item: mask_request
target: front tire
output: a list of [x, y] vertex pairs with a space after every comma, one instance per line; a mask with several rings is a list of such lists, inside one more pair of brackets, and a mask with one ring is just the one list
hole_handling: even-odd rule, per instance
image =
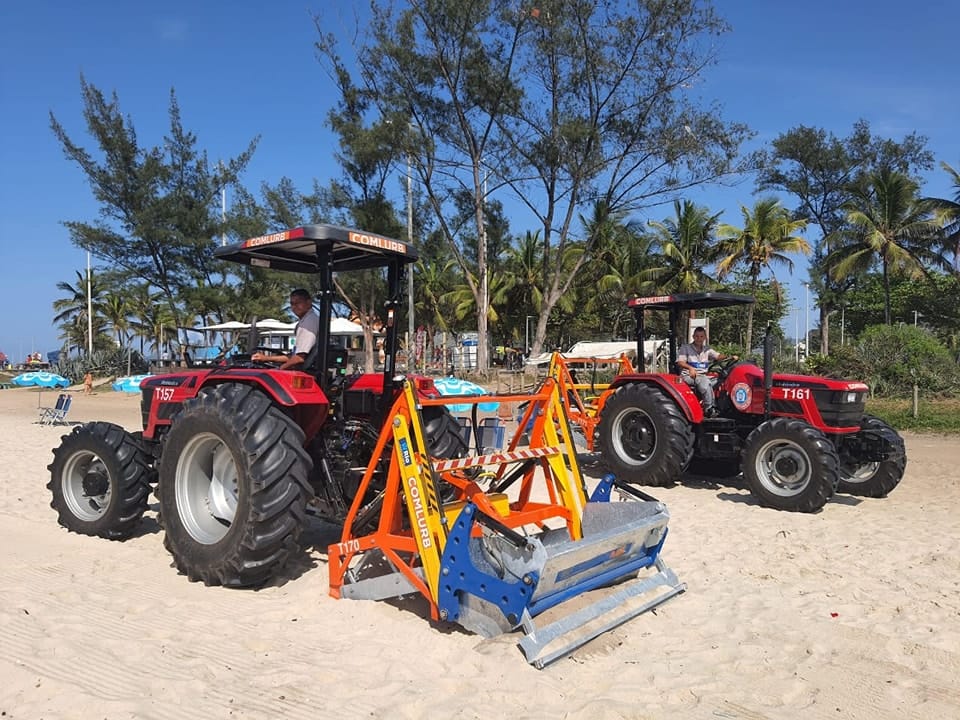
[[312, 494], [307, 479], [312, 463], [303, 446], [304, 432], [261, 392], [247, 385], [225, 384], [202, 392], [197, 398], [184, 404], [167, 435], [160, 466], [158, 492], [160, 503], [159, 521], [165, 532], [164, 543], [179, 570], [194, 581], [233, 587], [259, 586], [270, 579], [298, 549], [298, 538], [306, 522], [306, 504]]
[[835, 492], [839, 481], [839, 461], [835, 447], [820, 430], [800, 420], [789, 418], [776, 418], [760, 424], [746, 439], [742, 464], [744, 477], [751, 491], [763, 505], [780, 510], [803, 512], [819, 511]]
[[879, 434], [890, 447], [890, 456], [887, 460], [872, 462], [864, 462], [848, 453], [841, 451], [840, 480], [838, 491], [854, 495], [876, 498], [883, 498], [898, 485], [904, 474], [907, 460], [903, 438], [889, 425], [877, 417], [865, 415], [860, 428]]
[[115, 540], [124, 539], [133, 534], [147, 508], [152, 473], [148, 457], [135, 437], [118, 425], [106, 422], [92, 422], [74, 428], [70, 434], [63, 436], [61, 445], [54, 450], [54, 460], [48, 467], [52, 477], [47, 486], [52, 495], [51, 507], [58, 512], [58, 524], [73, 532]]
[[650, 386], [634, 383], [621, 386], [603, 406], [598, 431], [598, 448], [603, 462], [618, 478], [631, 483], [653, 486], [667, 486], [677, 481], [692, 457], [694, 445], [693, 431], [677, 404], [662, 392]]

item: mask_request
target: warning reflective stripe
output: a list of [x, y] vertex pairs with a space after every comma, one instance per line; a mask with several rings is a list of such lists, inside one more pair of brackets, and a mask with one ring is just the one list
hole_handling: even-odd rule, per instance
[[492, 454], [445, 460], [437, 460], [433, 462], [433, 467], [436, 472], [455, 470], [489, 464], [502, 464], [555, 455], [559, 455], [561, 451], [560, 446], [532, 448]]

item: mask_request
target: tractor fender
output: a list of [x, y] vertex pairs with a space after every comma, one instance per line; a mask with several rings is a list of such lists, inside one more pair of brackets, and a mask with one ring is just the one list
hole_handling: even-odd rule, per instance
[[196, 397], [204, 390], [211, 390], [217, 386], [229, 383], [241, 384], [256, 387], [278, 405], [290, 409], [294, 418], [310, 438], [325, 421], [329, 407], [329, 399], [314, 379], [304, 373], [253, 368], [230, 368], [179, 374], [158, 375], [144, 380], [141, 385], [144, 438], [155, 439], [160, 431], [170, 426], [174, 418], [181, 411], [183, 403]]
[[231, 368], [227, 370], [210, 372], [199, 384], [198, 391], [205, 388], [229, 382], [253, 385], [261, 390], [279, 405], [287, 407], [298, 405], [330, 405], [326, 395], [314, 378], [306, 373], [294, 371], [252, 368]]
[[598, 415], [600, 414], [606, 401], [619, 387], [630, 384], [642, 384], [656, 387], [662, 391], [675, 402], [690, 423], [700, 423], [703, 419], [703, 411], [698, 398], [692, 388], [675, 375], [669, 375], [650, 373], [621, 374], [614, 378], [609, 387], [598, 402]]

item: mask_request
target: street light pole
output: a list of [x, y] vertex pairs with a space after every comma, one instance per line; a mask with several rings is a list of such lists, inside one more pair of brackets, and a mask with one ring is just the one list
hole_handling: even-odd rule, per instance
[[799, 366], [799, 357], [800, 333], [799, 329], [800, 325], [799, 320], [799, 307], [797, 313], [795, 317], [795, 361]]
[[91, 259], [89, 250], [87, 253], [87, 293], [88, 347], [88, 360], [92, 355], [93, 344], [92, 321], [92, 282]]
[[803, 282], [805, 289], [805, 311], [804, 309], [805, 317], [804, 321], [805, 335], [805, 355], [808, 357], [810, 353], [809, 334], [809, 282]]

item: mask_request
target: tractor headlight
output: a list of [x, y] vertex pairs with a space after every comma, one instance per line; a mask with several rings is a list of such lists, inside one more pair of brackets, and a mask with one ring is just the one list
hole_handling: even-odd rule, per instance
[[860, 398], [860, 393], [853, 391], [841, 391], [836, 393], [835, 400], [839, 404], [853, 404], [859, 402]]

